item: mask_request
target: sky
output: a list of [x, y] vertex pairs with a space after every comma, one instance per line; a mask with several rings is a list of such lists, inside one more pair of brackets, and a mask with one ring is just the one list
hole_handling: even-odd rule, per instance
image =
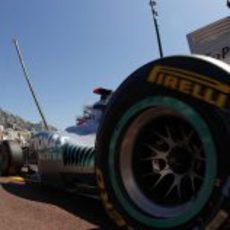
[[[0, 108], [18, 115], [31, 122], [37, 122], [41, 120], [25, 81], [12, 41], [13, 37], [18, 39], [20, 48], [34, 87], [42, 108], [49, 123], [61, 129], [74, 124], [76, 115], [81, 115], [83, 106], [93, 103], [99, 97], [91, 93], [93, 89], [100, 86], [115, 90], [124, 79], [141, 66], [153, 60], [158, 59], [159, 55], [152, 16], [148, 0], [34, 0], [0, 0]], [[158, 19], [164, 52], [165, 56], [190, 53], [186, 37], [188, 33], [224, 17], [229, 16], [230, 10], [226, 6], [226, 0], [157, 0]]]

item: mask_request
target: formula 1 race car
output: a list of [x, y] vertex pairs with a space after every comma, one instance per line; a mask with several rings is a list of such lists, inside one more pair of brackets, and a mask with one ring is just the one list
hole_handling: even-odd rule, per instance
[[[99, 196], [108, 215], [117, 227], [124, 229], [146, 229], [169, 230], [230, 229], [230, 171], [228, 154], [230, 150], [230, 67], [222, 62], [211, 58], [200, 56], [173, 56], [157, 60], [147, 64], [137, 70], [126, 79], [114, 92], [104, 89], [97, 89], [94, 93], [101, 94], [101, 99], [92, 106], [85, 108], [84, 116], [78, 119], [77, 125], [67, 128], [65, 132], [41, 132], [34, 135], [27, 149], [22, 149], [14, 141], [4, 141], [1, 147], [1, 172], [6, 175], [18, 174], [24, 166], [28, 166], [37, 176], [41, 183], [92, 196]], [[37, 166], [37, 171], [32, 167]]]

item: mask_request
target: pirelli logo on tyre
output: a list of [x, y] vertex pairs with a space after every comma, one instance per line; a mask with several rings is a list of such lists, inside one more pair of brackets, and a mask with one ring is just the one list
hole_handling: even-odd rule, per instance
[[109, 199], [109, 196], [106, 190], [105, 185], [104, 178], [102, 172], [99, 168], [96, 168], [96, 172], [97, 182], [100, 194], [101, 199], [106, 211], [109, 216], [115, 223], [119, 228], [130, 230], [135, 230], [130, 226], [128, 225], [122, 216], [114, 207], [112, 203]]
[[230, 91], [230, 86], [222, 83], [207, 76], [205, 76], [189, 71], [167, 66], [157, 66], [153, 68], [153, 69], [147, 79], [149, 83], [158, 85], [168, 89], [175, 90], [184, 94], [190, 95], [192, 97], [206, 102], [219, 108], [223, 109], [228, 107], [228, 99]]

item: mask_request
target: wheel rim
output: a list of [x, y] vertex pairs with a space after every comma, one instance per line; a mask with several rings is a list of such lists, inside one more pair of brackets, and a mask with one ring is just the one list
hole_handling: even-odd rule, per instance
[[205, 164], [205, 160], [201, 142], [197, 133], [189, 123], [181, 116], [174, 111], [163, 108], [153, 108], [141, 113], [132, 123], [129, 127], [125, 135], [121, 144], [120, 165], [121, 178], [127, 192], [132, 201], [136, 205], [142, 210], [151, 215], [162, 217], [171, 217], [180, 215], [186, 210], [191, 200], [195, 198], [200, 188], [204, 176]]
[[[130, 216], [147, 226], [159, 228], [170, 228], [178, 226], [187, 222], [197, 215], [205, 205], [211, 196], [216, 176], [216, 157], [217, 155], [213, 139], [209, 129], [206, 123], [200, 115], [196, 111], [186, 104], [176, 99], [165, 97], [156, 96], [156, 97], [147, 98], [137, 103], [125, 113], [120, 120], [111, 138], [108, 157], [109, 170], [109, 174], [112, 186], [116, 196], [122, 206]], [[136, 118], [144, 111], [148, 110], [152, 113], [151, 108], [156, 110], [156, 107], [161, 107], [169, 109], [169, 114], [184, 121], [190, 127], [192, 126], [199, 137], [203, 147], [203, 152], [200, 153], [201, 157], [205, 158], [204, 172], [201, 172], [200, 176], [204, 175], [204, 179], [201, 185], [196, 185], [196, 190], [197, 196], [192, 199], [191, 196], [187, 195], [187, 200], [185, 197], [182, 203], [176, 202], [172, 203], [165, 209], [163, 203], [152, 202], [154, 199], [148, 196], [136, 179], [135, 175], [132, 170], [129, 170], [129, 165], [134, 159], [130, 160], [129, 157], [123, 157], [124, 153], [123, 150], [126, 149], [126, 153], [133, 150], [133, 145], [128, 143], [132, 140], [129, 138], [124, 138], [127, 133], [127, 129], [133, 125]], [[121, 174], [120, 176], [116, 166], [119, 162], [125, 169], [120, 168]], [[133, 133], [133, 137], [138, 139], [137, 134]], [[177, 169], [174, 168], [177, 172], [182, 170], [181, 168]], [[157, 165], [153, 165], [152, 168], [157, 169]], [[192, 167], [188, 165], [187, 170], [186, 172]], [[145, 123], [148, 124], [148, 118]], [[133, 132], [136, 129], [132, 128]], [[133, 175], [130, 176], [130, 171]], [[127, 145], [130, 149], [129, 151]]]

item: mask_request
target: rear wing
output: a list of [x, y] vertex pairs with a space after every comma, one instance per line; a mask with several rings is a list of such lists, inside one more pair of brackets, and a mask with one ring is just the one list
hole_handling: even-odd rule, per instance
[[107, 97], [111, 95], [113, 91], [108, 89], [102, 88], [97, 88], [92, 91], [94, 92], [92, 93], [97, 94], [101, 96], [101, 100], [103, 100], [107, 99]]

